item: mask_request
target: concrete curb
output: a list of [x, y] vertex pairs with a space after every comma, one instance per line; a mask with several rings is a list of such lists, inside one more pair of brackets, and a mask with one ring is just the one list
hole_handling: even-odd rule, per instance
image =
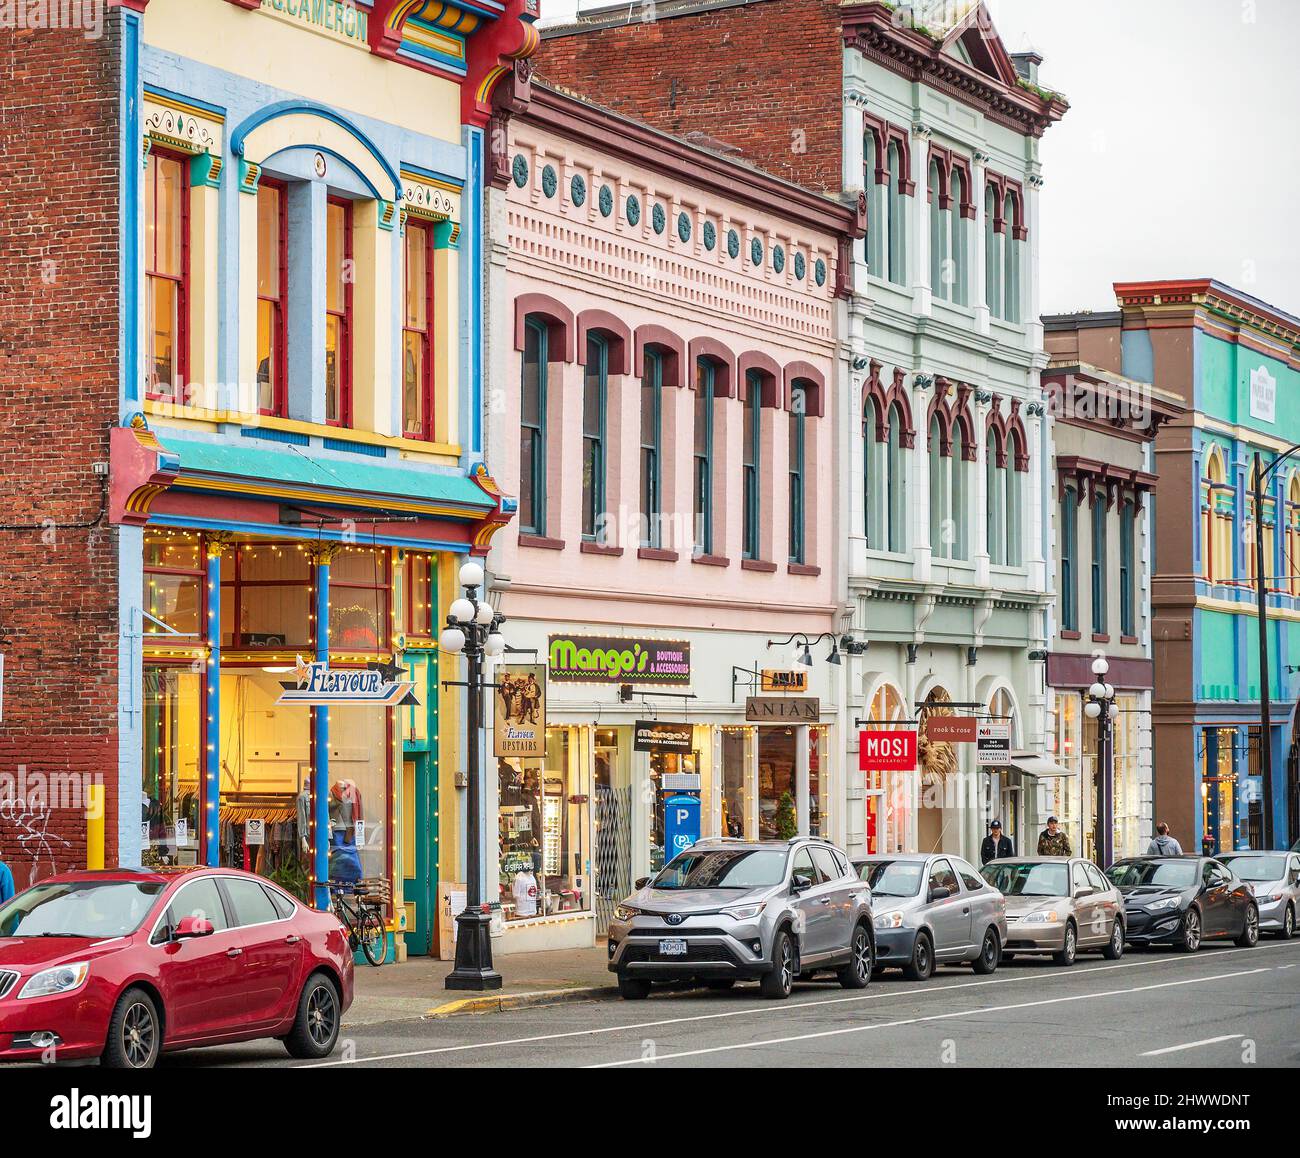
[[517, 1008], [536, 1007], [571, 1002], [608, 999], [618, 995], [617, 987], [608, 985], [537, 991], [511, 994], [489, 994], [450, 1001], [429, 1009], [423, 1016], [431, 1018], [442, 1018], [470, 1014], [495, 1013]]

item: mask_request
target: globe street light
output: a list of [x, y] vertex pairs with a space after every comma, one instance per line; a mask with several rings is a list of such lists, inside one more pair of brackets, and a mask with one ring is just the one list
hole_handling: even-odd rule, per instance
[[505, 651], [505, 640], [499, 630], [503, 620], [488, 604], [477, 599], [485, 578], [481, 565], [468, 561], [460, 568], [459, 579], [464, 593], [451, 602], [440, 640], [441, 650], [452, 655], [464, 654], [467, 662], [466, 681], [443, 681], [447, 685], [467, 687], [466, 740], [466, 907], [456, 916], [456, 943], [455, 966], [444, 982], [447, 989], [470, 990], [500, 989], [503, 980], [493, 967], [490, 931], [491, 925], [490, 905], [484, 903], [480, 841], [482, 796], [480, 761], [480, 739], [483, 727], [483, 689], [492, 685], [484, 681], [483, 659], [497, 657]]
[[1087, 692], [1083, 711], [1087, 717], [1097, 722], [1098, 729], [1097, 750], [1096, 754], [1099, 778], [1099, 805], [1098, 828], [1100, 832], [1098, 859], [1104, 869], [1113, 862], [1113, 827], [1114, 723], [1119, 713], [1115, 698], [1115, 689], [1105, 678], [1109, 671], [1109, 662], [1100, 654], [1092, 663], [1092, 672], [1095, 678]]

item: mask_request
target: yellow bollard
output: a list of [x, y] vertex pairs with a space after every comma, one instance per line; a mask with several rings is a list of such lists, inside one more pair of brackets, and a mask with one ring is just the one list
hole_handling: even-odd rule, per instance
[[100, 784], [87, 785], [86, 794], [87, 847], [87, 869], [96, 870], [104, 868], [104, 837], [105, 815], [104, 786]]

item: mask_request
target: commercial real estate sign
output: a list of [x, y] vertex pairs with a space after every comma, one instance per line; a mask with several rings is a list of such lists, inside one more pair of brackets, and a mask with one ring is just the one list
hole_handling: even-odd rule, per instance
[[644, 638], [594, 636], [561, 634], [549, 636], [548, 655], [549, 680], [559, 683], [690, 685], [690, 643], [685, 641], [667, 641]]

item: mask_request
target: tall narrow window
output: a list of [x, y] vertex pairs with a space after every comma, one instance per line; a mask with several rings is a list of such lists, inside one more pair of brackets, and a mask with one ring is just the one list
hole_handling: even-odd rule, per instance
[[521, 421], [519, 514], [521, 531], [544, 536], [546, 528], [546, 429], [548, 334], [546, 326], [535, 318], [526, 319], [521, 378]]
[[605, 507], [606, 476], [605, 453], [605, 413], [608, 367], [608, 344], [600, 335], [590, 334], [587, 339], [587, 357], [584, 379], [583, 410], [583, 477], [582, 534], [586, 540], [598, 539]]
[[888, 226], [888, 279], [896, 284], [906, 284], [906, 263], [905, 234], [906, 214], [903, 202], [902, 183], [903, 166], [901, 150], [897, 141], [889, 143], [887, 155], [887, 166], [889, 177], [888, 197], [889, 201]]
[[889, 188], [878, 184], [876, 174], [880, 164], [875, 134], [869, 131], [864, 134], [864, 185], [868, 207], [867, 234], [863, 241], [865, 258], [870, 274], [880, 276], [883, 268], [882, 253], [882, 241], [887, 233], [887, 207]]
[[713, 549], [713, 463], [715, 364], [707, 358], [700, 357], [696, 364], [696, 386], [694, 403], [693, 444], [694, 449], [693, 498], [695, 549], [697, 554], [711, 554]]
[[1221, 505], [1220, 500], [1229, 498], [1222, 455], [1216, 447], [1209, 447], [1205, 453], [1204, 475], [1201, 481], [1202, 500], [1201, 515], [1201, 551], [1202, 575], [1210, 583], [1230, 582], [1235, 574], [1232, 545], [1232, 510], [1230, 505]]
[[1003, 472], [1005, 479], [1005, 510], [1006, 562], [1008, 566], [1023, 567], [1023, 481], [1024, 473], [1016, 468], [1016, 463], [1022, 460], [1024, 452], [1018, 432], [1013, 430], [1008, 436], [1006, 468]]
[[406, 226], [404, 276], [403, 367], [403, 432], [406, 437], [428, 440], [434, 439], [433, 372], [433, 265], [432, 230], [428, 224], [409, 219]]
[[995, 565], [1005, 565], [1007, 561], [1005, 506], [1006, 468], [998, 464], [999, 442], [995, 431], [990, 430], [986, 437], [986, 537], [990, 562]]
[[942, 451], [942, 430], [940, 417], [936, 414], [931, 420], [928, 445], [930, 492], [930, 543], [932, 556], [937, 559], [947, 559], [950, 555], [951, 540], [948, 510], [949, 493], [948, 478], [948, 462]]
[[888, 529], [887, 534], [888, 551], [895, 553], [901, 553], [907, 550], [908, 538], [906, 526], [908, 491], [904, 456], [903, 435], [904, 428], [902, 411], [896, 403], [890, 406], [888, 431], [887, 490]]
[[1003, 237], [1005, 246], [1004, 261], [1005, 303], [1003, 317], [1009, 322], [1016, 323], [1020, 322], [1020, 293], [1019, 270], [1020, 243], [1015, 237], [1015, 202], [1009, 193], [1005, 198], [1003, 207], [1004, 221]]
[[961, 210], [965, 199], [965, 180], [960, 171], [954, 169], [950, 179], [950, 207], [948, 218], [950, 235], [949, 248], [951, 275], [951, 300], [960, 305], [968, 305], [968, 272], [966, 220]]
[[954, 425], [952, 452], [949, 462], [950, 494], [948, 506], [951, 544], [950, 554], [953, 559], [965, 561], [969, 559], [969, 544], [967, 498], [968, 444], [962, 425], [958, 423]]
[[997, 215], [999, 203], [995, 189], [991, 184], [985, 191], [985, 297], [991, 316], [995, 318], [1002, 317], [1003, 292], [1001, 282], [1001, 235], [997, 232], [995, 219]]
[[[1283, 563], [1283, 574], [1289, 577], [1288, 587], [1293, 597], [1300, 597], [1300, 474], [1293, 474], [1290, 480], [1286, 508], [1287, 514], [1286, 523], [1287, 529], [1285, 557]], [[1154, 521], [1149, 518], [1148, 526]]]
[[1120, 532], [1120, 563], [1119, 572], [1120, 628], [1121, 636], [1131, 638], [1136, 635], [1135, 610], [1135, 505], [1133, 499], [1125, 499], [1121, 505]]
[[807, 397], [805, 387], [795, 386], [791, 389], [789, 424], [789, 561], [801, 564], [805, 562], [805, 511], [806, 421]]
[[332, 198], [327, 202], [325, 398], [327, 424], [347, 427], [352, 425], [351, 403], [352, 258], [352, 207], [350, 201]]
[[949, 273], [946, 250], [948, 237], [947, 212], [942, 205], [947, 199], [938, 162], [932, 160], [929, 168], [928, 189], [930, 252], [930, 277], [932, 293], [937, 299], [949, 299]]
[[648, 547], [661, 546], [660, 523], [663, 360], [661, 355], [653, 350], [647, 350], [644, 355], [641, 391], [640, 493], [642, 527], [642, 545]]
[[1103, 635], [1108, 634], [1107, 573], [1107, 506], [1105, 496], [1099, 493], [1094, 494], [1091, 511], [1092, 559], [1091, 589], [1092, 603], [1092, 629], [1094, 634]]
[[1078, 632], [1078, 579], [1077, 575], [1078, 549], [1077, 522], [1078, 492], [1074, 485], [1067, 485], [1063, 488], [1060, 504], [1061, 614], [1062, 630]]
[[742, 474], [743, 478], [743, 534], [742, 553], [744, 558], [754, 560], [759, 559], [760, 543], [759, 525], [760, 515], [760, 499], [758, 485], [761, 442], [761, 375], [752, 369], [746, 373], [746, 396], [744, 401]]
[[146, 396], [184, 404], [186, 400], [184, 387], [188, 366], [188, 202], [189, 198], [188, 165], [175, 156], [151, 149], [145, 179], [146, 335], [147, 339]]
[[257, 250], [258, 296], [257, 315], [257, 375], [259, 411], [264, 414], [283, 417], [287, 416], [287, 379], [286, 316], [288, 268], [287, 257], [287, 218], [285, 188], [264, 176], [259, 183], [257, 194], [258, 231]]
[[862, 429], [863, 451], [863, 502], [864, 520], [863, 531], [868, 549], [883, 550], [888, 545], [883, 530], [888, 524], [886, 466], [887, 444], [877, 441], [877, 424], [884, 422], [884, 416], [878, 412], [876, 402], [868, 397], [864, 405]]

